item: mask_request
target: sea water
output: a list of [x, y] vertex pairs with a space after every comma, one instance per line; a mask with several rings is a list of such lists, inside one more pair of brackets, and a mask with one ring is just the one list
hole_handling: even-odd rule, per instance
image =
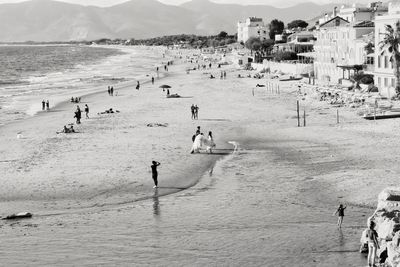
[[[3, 227], [0, 248], [4, 257], [3, 263], [10, 265], [28, 263], [32, 266], [84, 266], [288, 266], [365, 266], [366, 258], [358, 253], [360, 233], [363, 229], [362, 223], [371, 211], [367, 209], [353, 209], [349, 207], [341, 230], [336, 227], [336, 217], [331, 216], [336, 207], [332, 199], [324, 193], [326, 185], [319, 181], [309, 182], [301, 173], [296, 165], [282, 159], [274, 148], [243, 146], [239, 151], [221, 160], [195, 186], [174, 194], [160, 197], [155, 189], [153, 196], [145, 200], [112, 208], [94, 208], [89, 212], [72, 212], [64, 215], [35, 218], [36, 226], [27, 224], [16, 233], [12, 226]], [[46, 237], [51, 228], [51, 238]]]
[[101, 90], [107, 90], [108, 85], [114, 86], [121, 82], [144, 79], [154, 70], [157, 64], [161, 64], [162, 51], [158, 49], [135, 47], [112, 47], [77, 45], [16, 45], [12, 46], [2, 45], [0, 49], [0, 125], [36, 114], [41, 108], [41, 100], [49, 100], [51, 107], [60, 102], [68, 100], [72, 97], [79, 97], [83, 95]]

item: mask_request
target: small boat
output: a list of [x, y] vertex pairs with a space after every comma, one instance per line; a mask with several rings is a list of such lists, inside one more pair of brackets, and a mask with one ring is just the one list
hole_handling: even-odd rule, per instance
[[389, 119], [396, 118], [400, 118], [400, 113], [391, 113], [389, 114], [384, 114], [372, 115], [374, 114], [363, 115], [364, 119], [371, 120]]
[[288, 76], [284, 76], [280, 78], [279, 81], [292, 81], [301, 80], [302, 78], [303, 77]]

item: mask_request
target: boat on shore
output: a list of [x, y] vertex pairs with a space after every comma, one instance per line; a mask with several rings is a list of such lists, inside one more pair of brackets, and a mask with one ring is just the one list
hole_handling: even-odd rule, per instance
[[303, 78], [301, 77], [291, 76], [291, 75], [289, 76], [281, 76], [283, 77], [279, 78], [279, 81], [293, 81], [300, 80]]

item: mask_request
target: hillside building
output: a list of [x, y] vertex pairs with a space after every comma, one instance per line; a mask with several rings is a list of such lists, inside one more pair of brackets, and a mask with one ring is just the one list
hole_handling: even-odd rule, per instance
[[249, 38], [254, 37], [261, 39], [259, 40], [264, 40], [269, 39], [269, 30], [267, 25], [263, 22], [262, 18], [250, 17], [248, 18], [247, 18], [245, 22], [238, 22], [238, 42], [241, 42], [245, 43]]

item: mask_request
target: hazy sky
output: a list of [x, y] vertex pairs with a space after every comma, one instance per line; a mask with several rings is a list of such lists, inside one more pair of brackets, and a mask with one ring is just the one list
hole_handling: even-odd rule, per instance
[[[278, 7], [284, 7], [294, 5], [303, 2], [313, 2], [322, 4], [334, 2], [335, 3], [343, 3], [350, 4], [356, 1], [359, 3], [367, 3], [373, 0], [282, 0], [222, 0], [211, 0], [212, 2], [219, 3], [233, 3], [245, 5], [250, 4], [261, 4], [272, 5]], [[72, 3], [84, 5], [109, 6], [128, 1], [129, 0], [57, 0], [60, 1]], [[190, 0], [158, 0], [162, 3], [175, 5], [180, 4]], [[0, 0], [0, 4], [3, 3], [14, 3], [26, 1], [27, 0]]]

